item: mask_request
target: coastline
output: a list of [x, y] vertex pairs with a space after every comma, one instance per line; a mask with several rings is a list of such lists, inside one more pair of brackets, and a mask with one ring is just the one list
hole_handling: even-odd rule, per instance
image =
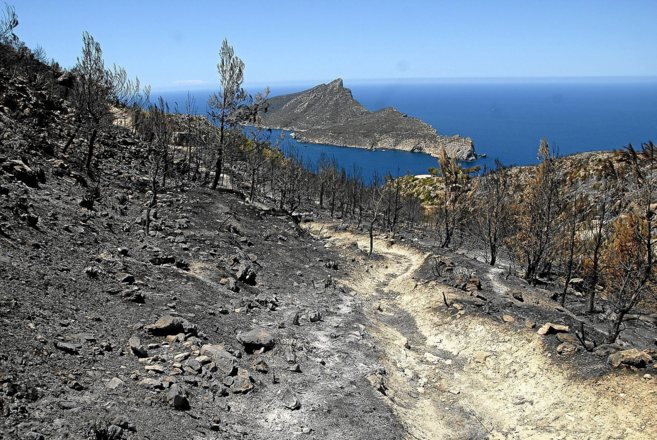
[[290, 127], [282, 127], [263, 125], [248, 125], [248, 126], [262, 129], [281, 130], [289, 133], [290, 137], [299, 142], [317, 145], [323, 145], [348, 148], [362, 149], [372, 151], [382, 151], [391, 150], [415, 153], [423, 153], [438, 159], [440, 151], [443, 146], [449, 150], [449, 143], [462, 143], [469, 144], [462, 147], [468, 150], [466, 154], [456, 154], [457, 159], [464, 162], [475, 162], [479, 157], [470, 138], [458, 135], [448, 136], [436, 134], [439, 141], [445, 144], [415, 146], [408, 148], [392, 145], [374, 145], [369, 147], [348, 142], [342, 142], [334, 137], [330, 138], [323, 138], [308, 136], [307, 130]]

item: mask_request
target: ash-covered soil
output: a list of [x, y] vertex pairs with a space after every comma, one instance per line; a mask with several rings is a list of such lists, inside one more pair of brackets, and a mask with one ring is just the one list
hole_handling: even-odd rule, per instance
[[1, 173], [0, 300], [1, 345], [0, 356], [0, 409], [3, 415], [0, 430], [4, 438], [148, 438], [152, 439], [205, 438], [363, 438], [400, 439], [400, 425], [365, 377], [379, 368], [377, 344], [363, 328], [364, 319], [355, 293], [333, 282], [344, 263], [312, 236], [303, 233], [288, 216], [256, 210], [234, 195], [199, 189], [162, 195], [152, 223], [154, 233], [146, 236], [141, 225], [142, 202], [128, 179], [107, 181], [93, 210], [78, 206], [86, 191], [59, 160], [32, 161], [30, 167], [43, 170], [44, 182], [32, 189], [9, 173]]

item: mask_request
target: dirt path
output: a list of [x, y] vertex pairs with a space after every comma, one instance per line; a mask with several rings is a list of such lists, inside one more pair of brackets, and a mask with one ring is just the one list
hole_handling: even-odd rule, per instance
[[[389, 247], [382, 241], [376, 241], [375, 250], [379, 258], [368, 260], [343, 281], [363, 298], [372, 333], [384, 351], [386, 397], [406, 428], [408, 439], [490, 438], [523, 439], [586, 439], [657, 438], [657, 422], [654, 418], [656, 387], [654, 378], [646, 379], [636, 375], [611, 374], [597, 379], [583, 379], [559, 362], [553, 362], [543, 346], [543, 339], [532, 330], [512, 330], [508, 324], [464, 313], [457, 305], [462, 292], [440, 284], [420, 282], [413, 277], [427, 256], [407, 247], [396, 245]], [[352, 251], [354, 240], [364, 250], [367, 245], [367, 236], [331, 231], [329, 244], [347, 253]], [[502, 293], [506, 288], [497, 273], [489, 273], [494, 288]], [[450, 298], [450, 308], [443, 303], [443, 292]], [[314, 224], [316, 234], [321, 229]]]

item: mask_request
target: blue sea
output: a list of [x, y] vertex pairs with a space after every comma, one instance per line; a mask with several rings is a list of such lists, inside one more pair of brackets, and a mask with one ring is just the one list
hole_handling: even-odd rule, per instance
[[[536, 152], [541, 138], [546, 138], [561, 156], [579, 152], [622, 148], [631, 143], [636, 146], [648, 140], [657, 141], [657, 78], [651, 79], [472, 80], [432, 82], [409, 82], [345, 83], [355, 98], [371, 111], [391, 106], [404, 113], [419, 118], [433, 126], [439, 133], [449, 135], [458, 134], [472, 138], [477, 152], [487, 157], [479, 159], [474, 164], [491, 167], [497, 158], [506, 165], [528, 165], [537, 163]], [[298, 155], [310, 167], [322, 157], [335, 159], [339, 165], [351, 173], [357, 169], [367, 181], [375, 175], [426, 174], [428, 168], [436, 166], [436, 159], [425, 154], [394, 151], [372, 151], [323, 145], [304, 144], [287, 137], [282, 144], [285, 153]], [[161, 94], [173, 107], [177, 101], [179, 110], [183, 111], [187, 92], [170, 92]], [[207, 113], [206, 103], [211, 90], [192, 92], [197, 104], [197, 114]], [[272, 96], [304, 90], [313, 85], [312, 84], [272, 88]]]

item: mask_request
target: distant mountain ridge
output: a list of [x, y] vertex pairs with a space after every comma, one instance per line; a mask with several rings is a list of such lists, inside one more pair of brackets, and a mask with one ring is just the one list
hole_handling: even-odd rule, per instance
[[391, 107], [371, 112], [354, 99], [350, 90], [344, 87], [342, 79], [337, 79], [327, 84], [322, 84], [305, 91], [271, 98], [268, 112], [263, 116], [261, 124], [266, 127], [293, 130], [297, 139], [303, 142], [372, 149], [380, 148], [422, 152], [437, 156], [443, 146], [447, 152], [461, 160], [475, 160], [476, 156], [472, 140], [458, 135], [452, 136], [439, 135], [432, 126], [416, 118], [408, 116]]

